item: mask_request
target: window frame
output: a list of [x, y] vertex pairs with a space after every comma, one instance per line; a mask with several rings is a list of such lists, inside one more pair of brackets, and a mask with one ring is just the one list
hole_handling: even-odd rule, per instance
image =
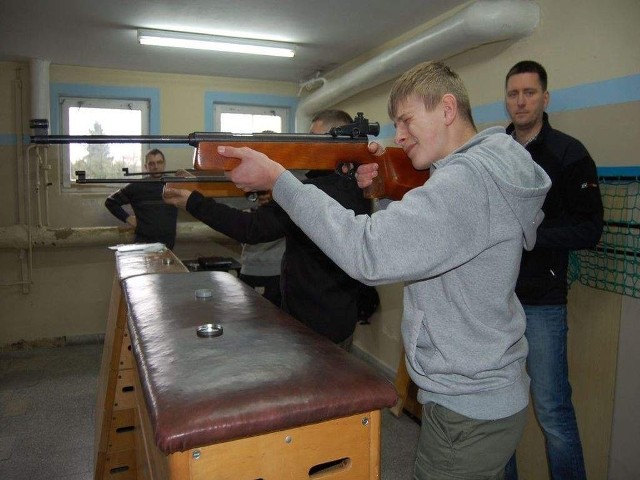
[[[50, 117], [51, 121], [50, 130], [52, 135], [62, 135], [61, 121], [62, 117], [60, 111], [61, 107], [60, 98], [65, 97], [79, 97], [96, 99], [139, 100], [148, 102], [149, 109], [148, 122], [148, 135], [160, 135], [160, 89], [155, 87], [140, 87], [66, 83], [59, 83], [55, 82], [50, 84]], [[63, 154], [61, 146], [57, 145], [58, 164], [57, 171], [59, 176], [57, 184], [61, 194], [101, 194], [113, 192], [119, 185], [98, 184], [94, 186], [90, 184], [78, 185], [73, 183], [68, 187], [64, 186], [65, 171], [64, 170], [66, 161], [66, 175], [70, 172], [69, 157]], [[156, 146], [152, 144], [150, 148]]]
[[[74, 95], [67, 95], [63, 94], [58, 97], [61, 131], [63, 135], [69, 135], [69, 109], [81, 105], [90, 108], [101, 108], [129, 110], [133, 109], [141, 111], [140, 135], [149, 135], [150, 125], [150, 113], [151, 107], [149, 99], [120, 98], [104, 98], [92, 96]], [[64, 144], [61, 151], [62, 156], [60, 178], [60, 186], [62, 191], [71, 192], [80, 191], [79, 186], [71, 180], [71, 161], [69, 144]], [[82, 185], [82, 192], [92, 193], [112, 191], [114, 187], [107, 184]], [[140, 152], [140, 164], [138, 168], [142, 169], [144, 158], [144, 153], [150, 148], [148, 143], [139, 144]]]
[[216, 107], [219, 105], [230, 105], [254, 107], [262, 109], [272, 108], [282, 108], [287, 110], [288, 114], [287, 124], [283, 126], [282, 133], [291, 133], [295, 132], [295, 116], [299, 98], [295, 96], [290, 96], [267, 94], [239, 93], [213, 91], [205, 92], [204, 107], [205, 131], [209, 131], [214, 132], [219, 131], [219, 121], [215, 121], [216, 115]]

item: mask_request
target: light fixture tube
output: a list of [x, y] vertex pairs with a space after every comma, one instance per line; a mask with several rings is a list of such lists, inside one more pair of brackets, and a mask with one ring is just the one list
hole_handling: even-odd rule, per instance
[[138, 42], [142, 45], [150, 45], [185, 48], [261, 55], [285, 57], [295, 57], [295, 45], [282, 42], [268, 41], [190, 33], [143, 29], [138, 29]]

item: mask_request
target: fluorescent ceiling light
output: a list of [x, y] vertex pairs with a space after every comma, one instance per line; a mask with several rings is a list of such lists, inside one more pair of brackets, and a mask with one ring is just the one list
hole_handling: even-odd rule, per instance
[[138, 29], [138, 42], [143, 45], [151, 45], [208, 50], [285, 57], [293, 57], [295, 53], [295, 45], [282, 42], [268, 41], [190, 33], [142, 29]]

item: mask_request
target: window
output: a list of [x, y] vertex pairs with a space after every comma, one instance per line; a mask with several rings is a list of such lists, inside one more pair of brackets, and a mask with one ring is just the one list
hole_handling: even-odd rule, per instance
[[[140, 100], [69, 97], [60, 96], [60, 107], [62, 133], [66, 135], [149, 135], [149, 102]], [[132, 172], [142, 171], [144, 153], [149, 149], [149, 144], [127, 143], [99, 144], [86, 144], [75, 143], [64, 146], [63, 179], [63, 188], [70, 188], [76, 178], [76, 170], [85, 170], [87, 178], [114, 178], [123, 177], [122, 169], [127, 168]]]
[[268, 132], [281, 133], [287, 130], [289, 112], [289, 108], [223, 104], [214, 104], [214, 116], [215, 120], [214, 127], [214, 131], [237, 133], [255, 133]]

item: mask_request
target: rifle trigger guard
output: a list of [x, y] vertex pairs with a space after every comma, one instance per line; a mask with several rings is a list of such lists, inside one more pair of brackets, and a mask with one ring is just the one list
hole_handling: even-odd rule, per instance
[[338, 163], [335, 169], [335, 173], [341, 176], [351, 179], [355, 180], [355, 175], [360, 163], [347, 161], [343, 161]]

